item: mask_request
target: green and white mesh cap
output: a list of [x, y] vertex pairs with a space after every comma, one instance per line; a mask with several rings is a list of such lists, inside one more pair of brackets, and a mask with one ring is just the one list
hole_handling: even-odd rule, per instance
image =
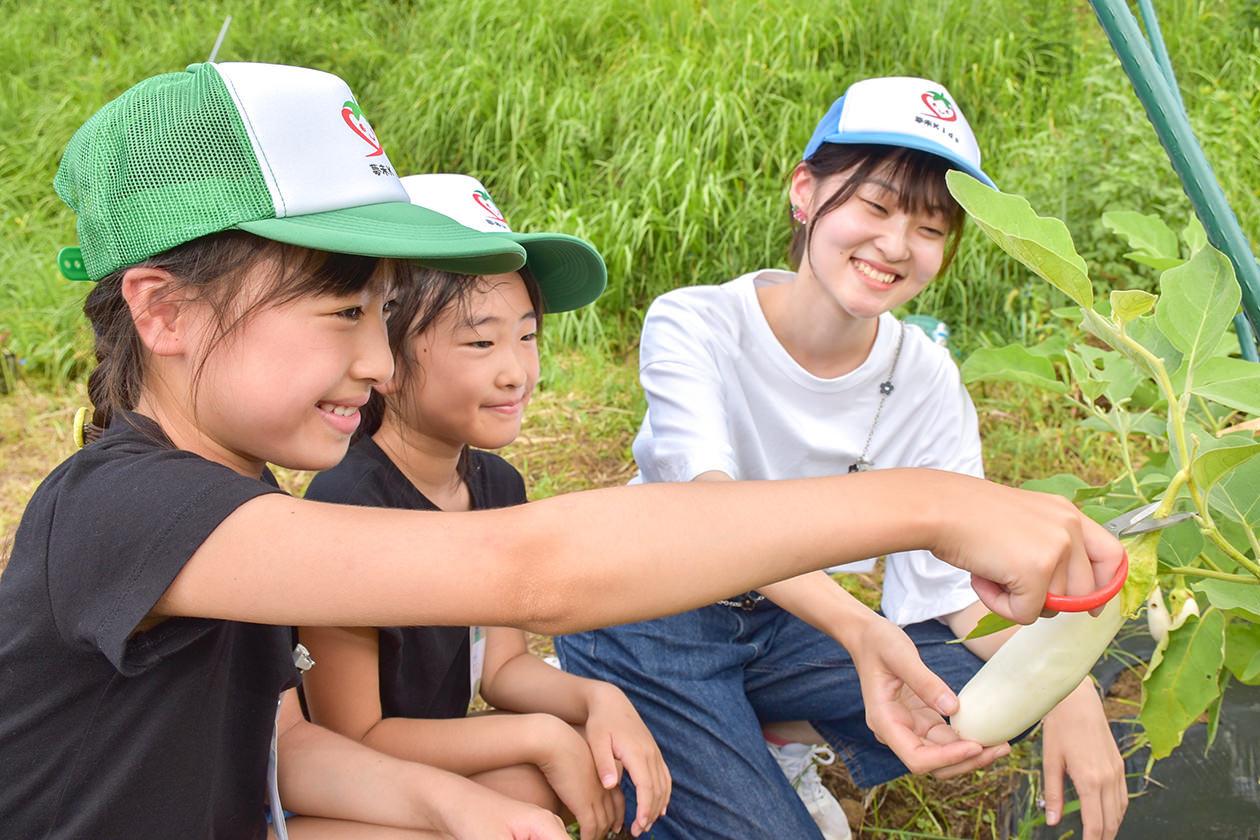
[[511, 240], [488, 238], [430, 210], [411, 204], [392, 164], [346, 83], [333, 74], [301, 67], [250, 63], [203, 64], [144, 80], [101, 108], [71, 138], [54, 181], [55, 190], [77, 214], [83, 271], [93, 280], [204, 235], [235, 228], [272, 240], [321, 250], [379, 257], [409, 258], [443, 270], [482, 274], [509, 272], [522, 266], [526, 251]]
[[483, 235], [504, 238], [522, 245], [526, 252], [526, 263], [538, 281], [542, 293], [545, 312], [557, 312], [575, 309], [596, 300], [606, 287], [607, 273], [603, 259], [593, 246], [580, 238], [558, 233], [514, 233], [486, 189], [476, 178], [464, 174], [440, 173], [404, 176], [401, 181], [413, 203], [437, 212]]

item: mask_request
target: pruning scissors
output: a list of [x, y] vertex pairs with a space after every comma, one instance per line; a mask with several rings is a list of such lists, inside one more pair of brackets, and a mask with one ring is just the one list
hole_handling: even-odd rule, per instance
[[[1129, 511], [1118, 516], [1103, 524], [1104, 528], [1116, 538], [1131, 536], [1163, 529], [1192, 517], [1194, 512], [1185, 512], [1153, 519], [1149, 518], [1161, 504], [1157, 501]], [[1071, 612], [1085, 612], [1101, 606], [1117, 594], [1124, 584], [1128, 571], [1128, 560], [1126, 551], [1112, 580], [1099, 590], [1084, 596], [1072, 596], [1047, 594], [1045, 607], [1051, 610]]]

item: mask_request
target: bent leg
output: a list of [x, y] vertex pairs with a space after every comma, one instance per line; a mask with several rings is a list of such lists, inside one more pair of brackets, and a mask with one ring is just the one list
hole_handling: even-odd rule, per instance
[[[773, 840], [821, 837], [816, 825], [764, 744], [760, 722], [744, 694], [744, 667], [758, 655], [758, 648], [741, 640], [748, 628], [748, 616], [725, 607], [713, 606], [662, 619], [556, 638], [556, 647], [566, 671], [614, 683], [626, 693], [657, 741], [673, 778], [673, 793], [665, 816], [655, 823], [650, 833], [657, 840], [689, 840], [702, 837], [717, 840]], [[623, 780], [627, 799], [626, 814], [634, 814], [633, 785]]]
[[[877, 740], [866, 724], [860, 683], [849, 653], [833, 639], [787, 613], [779, 623], [768, 654], [748, 669], [747, 695], [764, 722], [808, 721], [822, 736], [844, 762], [859, 787], [868, 788], [909, 772], [894, 753]], [[903, 628], [916, 645], [923, 662], [957, 692], [984, 663], [961, 644], [947, 644], [955, 638], [947, 626], [935, 621], [928, 621]]]
[[515, 800], [527, 802], [561, 815], [563, 805], [540, 769], [533, 764], [520, 764], [486, 771], [469, 776], [470, 780]]

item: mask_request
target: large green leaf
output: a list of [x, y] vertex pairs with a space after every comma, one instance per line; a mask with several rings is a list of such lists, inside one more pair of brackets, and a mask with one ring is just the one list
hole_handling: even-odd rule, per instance
[[1208, 239], [1205, 229], [1198, 217], [1193, 214], [1182, 232], [1182, 239], [1186, 244], [1190, 253], [1194, 253], [1208, 245]]
[[1077, 475], [1064, 473], [1048, 477], [1030, 480], [1021, 484], [1021, 489], [1031, 490], [1059, 495], [1074, 501], [1077, 492], [1091, 486]]
[[1053, 364], [1046, 358], [1034, 355], [1021, 345], [1012, 344], [999, 348], [981, 348], [972, 353], [961, 366], [961, 373], [964, 384], [979, 381], [1006, 381], [1023, 383], [1061, 394], [1066, 392], [1066, 385], [1057, 379]]
[[1174, 370], [1180, 366], [1182, 361], [1182, 354], [1163, 333], [1157, 324], [1154, 316], [1144, 316], [1126, 325], [1126, 333], [1154, 355], [1162, 360], [1165, 367], [1170, 370]]
[[1069, 350], [1064, 354], [1074, 381], [1086, 399], [1092, 402], [1102, 395], [1106, 384], [1096, 377], [1097, 369], [1083, 358], [1082, 354]]
[[1130, 415], [1130, 421], [1129, 428], [1131, 433], [1138, 433], [1162, 440], [1166, 433], [1166, 427], [1162, 420], [1154, 414], [1148, 411], [1136, 416]]
[[1157, 257], [1141, 252], [1125, 252], [1124, 257], [1132, 261], [1155, 269], [1161, 272], [1177, 266], [1185, 262], [1185, 259], [1181, 257]]
[[1234, 409], [1254, 416], [1260, 414], [1260, 363], [1235, 358], [1216, 356], [1207, 359], [1196, 369], [1191, 389], [1193, 393]]
[[1252, 458], [1240, 464], [1223, 477], [1210, 493], [1209, 500], [1212, 510], [1221, 512], [1228, 518], [1252, 528], [1260, 528], [1260, 459]]
[[1199, 251], [1185, 264], [1164, 272], [1160, 280], [1161, 293], [1155, 308], [1155, 318], [1159, 327], [1177, 349], [1193, 359], [1192, 369], [1209, 356], [1230, 324], [1239, 306], [1241, 295], [1230, 261], [1214, 248], [1208, 247]]
[[1182, 566], [1189, 566], [1195, 563], [1199, 555], [1204, 549], [1206, 539], [1193, 519], [1164, 530], [1159, 545], [1158, 553], [1161, 560], [1171, 565]]
[[1219, 695], [1218, 676], [1224, 661], [1224, 615], [1217, 610], [1209, 609], [1202, 618], [1192, 617], [1180, 628], [1169, 633], [1167, 646], [1159, 663], [1148, 672], [1144, 682], [1144, 698], [1140, 719], [1149, 738], [1153, 757], [1159, 759], [1166, 757], [1180, 744], [1184, 732], [1202, 714]]
[[1132, 211], [1108, 211], [1103, 214], [1101, 221], [1105, 227], [1128, 241], [1128, 245], [1143, 256], [1151, 257], [1180, 259], [1178, 237], [1161, 218]]
[[1192, 478], [1201, 489], [1206, 490], [1214, 485], [1227, 473], [1260, 453], [1260, 443], [1231, 438], [1224, 445], [1201, 449], [1199, 453], [1192, 461], [1191, 470]]
[[1194, 584], [1194, 589], [1204, 594], [1213, 607], [1238, 615], [1251, 621], [1260, 621], [1260, 580], [1254, 584], [1210, 579], [1204, 579]]
[[1076, 250], [1067, 227], [1060, 219], [1038, 216], [1026, 199], [989, 188], [970, 176], [952, 169], [946, 176], [948, 187], [957, 201], [985, 232], [1005, 251], [1083, 307], [1090, 308], [1093, 304], [1093, 290], [1088, 278], [1087, 266]]
[[[1069, 345], [1067, 337], [1061, 334], [1056, 334], [1048, 337], [1034, 345], [1026, 348], [1032, 354], [1052, 361], [1062, 361], [1064, 353]], [[1079, 307], [1074, 311], [1079, 312]]]
[[1141, 372], [1121, 353], [1113, 351], [1098, 351], [1101, 370], [1099, 377], [1105, 384], [1104, 393], [1113, 404], [1120, 404], [1129, 399], [1143, 379]]
[[1260, 626], [1253, 623], [1242, 621], [1230, 621], [1226, 631], [1226, 649], [1225, 664], [1236, 680], [1251, 685], [1260, 684]]
[[1205, 756], [1210, 749], [1219, 731], [1219, 726], [1224, 697], [1224, 693], [1230, 682], [1230, 675], [1228, 669], [1222, 669], [1218, 677], [1218, 697], [1210, 704], [1206, 714], [1207, 722], [1207, 736], [1204, 751]]

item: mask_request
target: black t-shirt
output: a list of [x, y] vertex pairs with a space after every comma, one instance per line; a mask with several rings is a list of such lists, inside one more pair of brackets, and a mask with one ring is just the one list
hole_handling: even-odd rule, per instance
[[0, 836], [3, 840], [150, 838], [263, 838], [267, 762], [279, 694], [296, 682], [289, 628], [205, 619], [171, 618], [141, 633], [134, 630], [209, 534], [242, 503], [279, 488], [172, 446], [155, 424], [139, 415], [124, 415], [95, 443], [79, 451], [53, 471], [34, 494], [21, 520], [8, 566], [0, 580]]
[[[463, 717], [466, 713], [471, 689], [469, 677], [470, 645], [468, 627], [379, 627], [379, 673], [382, 714], [386, 717], [441, 718]], [[364, 506], [427, 510], [439, 510], [407, 478], [371, 438], [365, 437], [352, 446], [344, 460], [332, 469], [317, 474], [304, 494], [307, 499]], [[526, 501], [524, 482], [518, 472], [500, 456], [471, 449], [467, 480], [474, 510], [511, 506]], [[312, 653], [318, 663], [318, 651]]]

